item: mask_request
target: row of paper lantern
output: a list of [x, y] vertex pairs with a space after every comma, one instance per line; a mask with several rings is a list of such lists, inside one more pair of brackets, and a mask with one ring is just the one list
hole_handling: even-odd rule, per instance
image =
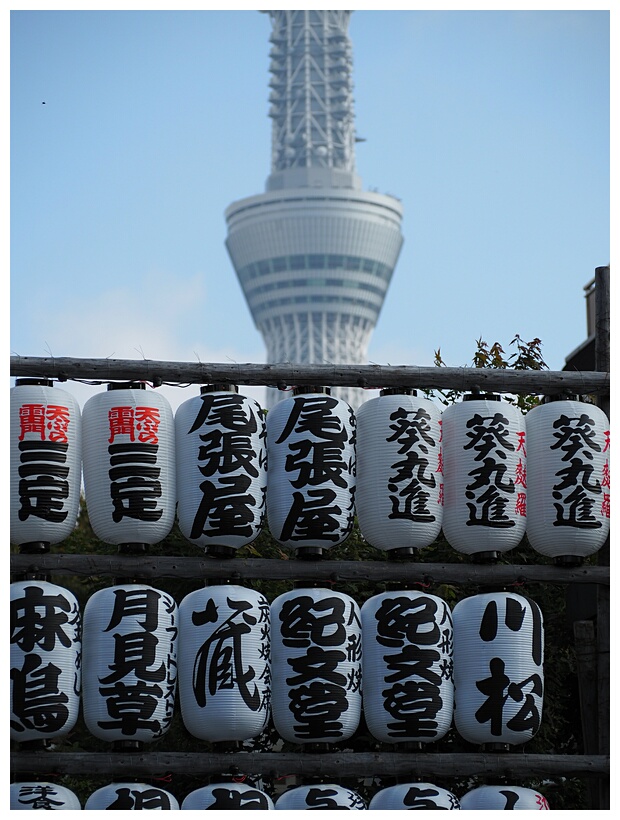
[[182, 404], [174, 416], [167, 400], [158, 392], [120, 384], [87, 400], [82, 412], [70, 393], [49, 385], [19, 379], [11, 394], [11, 542], [21, 545], [57, 544], [70, 535], [78, 515], [82, 468], [89, 519], [97, 537], [108, 544], [157, 544], [169, 534], [177, 514], [181, 533], [192, 543], [212, 552], [235, 550], [255, 540], [266, 520], [273, 537], [288, 548], [319, 553], [346, 540], [356, 513], [363, 537], [377, 549], [413, 551], [431, 544], [441, 531], [456, 550], [467, 555], [505, 552], [517, 546], [525, 534], [536, 551], [555, 559], [590, 556], [604, 544], [609, 530], [609, 421], [597, 406], [573, 400], [547, 402], [524, 414], [498, 396], [470, 396], [440, 412], [435, 403], [407, 392], [386, 391], [361, 405], [357, 413], [327, 392], [301, 393], [278, 403], [265, 417], [257, 402], [235, 391], [203, 388], [201, 393]]
[[183, 722], [193, 737], [210, 742], [243, 741], [256, 737], [266, 728], [270, 715], [280, 738], [298, 744], [337, 743], [353, 737], [363, 713], [371, 734], [383, 743], [431, 743], [442, 738], [453, 725], [466, 741], [491, 747], [524, 744], [532, 738], [540, 726], [543, 703], [544, 632], [541, 611], [533, 600], [510, 592], [486, 593], [465, 598], [451, 610], [443, 599], [420, 591], [390, 591], [371, 597], [360, 607], [349, 595], [325, 588], [296, 589], [278, 596], [271, 605], [261, 593], [238, 585], [208, 586], [188, 594], [178, 607], [171, 595], [146, 584], [122, 584], [99, 590], [88, 599], [82, 619], [76, 597], [68, 590], [45, 581], [22, 581], [11, 583], [11, 738], [19, 742], [66, 735], [76, 723], [81, 702], [86, 726], [93, 736], [108, 742], [151, 742], [163, 736], [171, 725], [177, 692]]
[[[368, 803], [355, 791], [333, 783], [302, 786], [289, 789], [274, 801], [267, 793], [248, 784], [229, 782], [215, 783], [195, 790], [188, 794], [180, 805], [176, 798], [165, 789], [142, 783], [120, 782], [102, 787], [89, 796], [84, 807], [87, 810], [237, 810], [417, 810], [432, 809], [464, 810], [489, 809], [544, 810], [549, 808], [546, 798], [534, 789], [517, 786], [482, 786], [471, 790], [460, 798], [447, 790], [430, 783], [416, 782], [396, 785], [379, 790]], [[76, 795], [68, 788], [48, 782], [13, 783], [10, 788], [10, 809], [81, 809], [81, 805]]]

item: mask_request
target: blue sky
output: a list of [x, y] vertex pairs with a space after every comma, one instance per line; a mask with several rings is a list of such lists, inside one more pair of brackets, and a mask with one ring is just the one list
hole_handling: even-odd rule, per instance
[[[18, 355], [212, 362], [264, 362], [266, 355], [226, 251], [224, 210], [231, 202], [263, 191], [270, 168], [271, 131], [268, 116], [269, 18], [253, 9], [226, 11], [27, 11], [15, 3], [10, 22], [10, 257], [11, 279], [10, 352]], [[404, 246], [369, 349], [369, 361], [379, 364], [431, 366], [438, 347], [448, 366], [470, 365], [477, 337], [507, 346], [516, 333], [527, 341], [539, 336], [549, 369], [561, 370], [565, 357], [586, 338], [584, 286], [610, 258], [610, 14], [606, 9], [529, 11], [514, 10], [356, 10], [350, 24], [357, 134], [356, 161], [364, 186], [398, 196], [404, 204]], [[172, 388], [168, 395], [174, 405], [190, 397], [189, 391]], [[241, 391], [260, 397], [260, 388]]]

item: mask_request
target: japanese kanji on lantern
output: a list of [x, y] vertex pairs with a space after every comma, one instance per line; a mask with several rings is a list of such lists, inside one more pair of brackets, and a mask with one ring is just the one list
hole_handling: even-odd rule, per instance
[[11, 638], [10, 663], [11, 718], [11, 738], [19, 742], [58, 738], [68, 734], [75, 725], [79, 714], [81, 679], [81, 619], [78, 601], [71, 591], [43, 580], [14, 581], [10, 586], [10, 616]]
[[366, 810], [367, 806], [363, 798], [355, 791], [332, 783], [322, 784], [317, 784], [297, 787], [284, 792], [276, 801], [275, 810]]
[[361, 619], [358, 604], [348, 595], [327, 589], [309, 588], [292, 590], [277, 597], [271, 604], [272, 687], [272, 718], [276, 729], [283, 739], [299, 744], [334, 743], [349, 739], [358, 727], [361, 713]]
[[501, 400], [499, 396], [471, 394], [464, 397], [462, 402], [447, 407], [442, 413], [443, 445], [444, 492], [443, 532], [450, 545], [459, 552], [480, 559], [492, 559], [518, 545], [526, 532], [526, 470], [525, 417], [517, 407]]
[[544, 634], [542, 613], [534, 600], [509, 592], [482, 593], [457, 602], [453, 610], [454, 638], [455, 727], [460, 735], [470, 743], [502, 747], [522, 744], [532, 739], [540, 727], [543, 704], [543, 688]]
[[232, 390], [222, 390], [204, 386], [200, 394], [181, 404], [175, 414], [178, 517], [180, 530], [191, 543], [204, 547], [206, 552], [228, 554], [251, 542], [259, 535], [264, 522], [266, 507], [267, 468], [266, 426], [263, 412], [257, 402]]
[[69, 789], [52, 782], [43, 782], [29, 781], [10, 784], [10, 810], [81, 810], [82, 808], [79, 800], [75, 793]]
[[99, 590], [90, 597], [85, 607], [83, 621], [83, 712], [87, 729], [97, 738], [131, 747], [137, 742], [151, 742], [164, 735], [172, 720], [176, 689], [178, 613], [175, 601], [169, 594], [147, 585], [126, 583]]
[[174, 420], [171, 408], [165, 397], [155, 391], [145, 389], [145, 385], [110, 384], [107, 392], [95, 395], [86, 402], [83, 409], [83, 463], [85, 494], [90, 523], [97, 537], [106, 543], [120, 545], [158, 543], [168, 535], [174, 522], [176, 499], [176, 482], [174, 440]]
[[540, 792], [529, 788], [510, 785], [493, 786], [489, 785], [475, 788], [461, 797], [461, 809], [466, 810], [549, 810], [550, 807], [546, 799]]
[[85, 805], [85, 810], [179, 810], [179, 804], [176, 798], [166, 790], [149, 784], [132, 782], [115, 782], [98, 789], [89, 796]]
[[375, 738], [384, 743], [430, 743], [443, 737], [451, 727], [453, 711], [453, 679], [452, 668], [453, 630], [450, 608], [441, 598], [416, 591], [398, 591], [379, 594], [368, 599], [361, 608], [362, 638], [363, 708], [367, 727]]
[[17, 379], [10, 393], [10, 542], [19, 545], [22, 552], [47, 552], [50, 545], [60, 543], [72, 533], [78, 516], [82, 473], [82, 440], [80, 407], [73, 396], [64, 390], [52, 386], [52, 382], [44, 379]]
[[298, 388], [293, 397], [278, 402], [267, 415], [268, 466], [267, 521], [272, 535], [280, 543], [296, 550], [299, 555], [314, 556], [344, 541], [351, 531], [354, 519], [355, 469], [355, 413], [348, 404], [316, 388]]
[[257, 591], [236, 585], [214, 585], [189, 593], [179, 605], [180, 634], [179, 639], [179, 702], [185, 727], [194, 737], [213, 742], [247, 740], [260, 734], [266, 727], [270, 713], [271, 692], [270, 645], [270, 608], [267, 599]]
[[383, 390], [379, 397], [364, 402], [357, 411], [357, 449], [356, 503], [358, 522], [362, 535], [371, 545], [394, 554], [404, 554], [429, 545], [440, 533], [443, 515], [443, 482], [441, 440], [441, 412], [432, 401], [417, 397], [415, 391], [397, 390]]
[[610, 515], [610, 425], [607, 416], [596, 405], [572, 399], [550, 397], [527, 413], [526, 422], [528, 453], [528, 499], [527, 536], [532, 547], [541, 554], [553, 558], [556, 563], [578, 563], [601, 548], [609, 535]]
[[181, 805], [181, 810], [274, 810], [274, 804], [268, 794], [250, 784], [233, 782], [222, 782], [213, 784], [194, 790], [186, 796]]
[[372, 798], [369, 804], [369, 810], [457, 810], [461, 808], [459, 800], [454, 794], [447, 790], [430, 783], [420, 782], [414, 782], [395, 785], [379, 790]]

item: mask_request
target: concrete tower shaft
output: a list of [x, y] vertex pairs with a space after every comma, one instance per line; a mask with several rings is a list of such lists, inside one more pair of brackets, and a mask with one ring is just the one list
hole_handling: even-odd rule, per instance
[[[265, 192], [230, 204], [225, 214], [228, 228], [227, 248], [255, 323], [266, 343], [268, 362], [367, 364], [368, 344], [379, 315], [402, 244], [402, 204], [394, 197], [364, 190], [355, 169], [351, 46], [347, 33], [350, 11], [269, 11], [272, 27], [271, 73], [272, 165]], [[356, 408], [365, 396], [356, 388], [336, 388], [333, 392]], [[277, 391], [269, 390], [268, 407], [277, 400]]]

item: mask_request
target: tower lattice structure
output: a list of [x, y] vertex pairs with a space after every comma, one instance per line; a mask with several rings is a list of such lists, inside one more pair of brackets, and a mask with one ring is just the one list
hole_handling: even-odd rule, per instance
[[[401, 232], [402, 204], [393, 196], [362, 190], [362, 182], [356, 172], [351, 43], [347, 33], [351, 11], [270, 10], [271, 29], [269, 116], [272, 120], [272, 160], [265, 192], [232, 203], [225, 212], [228, 233], [226, 245], [253, 318], [266, 343], [268, 363], [366, 364], [369, 341], [382, 307], [403, 241]], [[360, 388], [334, 388], [333, 393], [357, 407], [364, 397]], [[267, 405], [272, 406], [279, 394], [268, 388]]]

